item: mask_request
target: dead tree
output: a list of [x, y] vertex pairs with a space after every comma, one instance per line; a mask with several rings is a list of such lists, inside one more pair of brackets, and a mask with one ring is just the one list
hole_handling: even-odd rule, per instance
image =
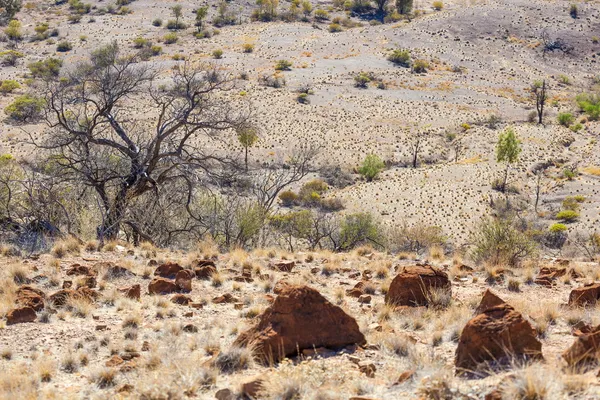
[[[141, 62], [140, 57], [123, 55], [114, 43], [94, 51], [88, 60], [77, 65], [59, 78], [45, 81], [43, 87], [46, 102], [45, 117], [48, 128], [39, 140], [30, 134], [30, 141], [44, 152], [62, 174], [82, 183], [96, 193], [104, 218], [97, 231], [100, 241], [117, 238], [124, 223], [135, 231], [137, 225], [125, 219], [132, 203], [141, 196], [151, 191], [159, 192], [168, 184], [183, 182], [205, 185], [214, 177], [236, 162], [226, 154], [216, 154], [207, 143], [226, 131], [232, 131], [245, 122], [249, 115], [249, 108], [239, 104], [233, 105], [223, 94], [235, 88], [235, 80], [214, 66], [185, 64], [173, 73], [166, 85], [162, 78], [158, 85], [159, 72]], [[144, 232], [136, 232], [142, 238]]]

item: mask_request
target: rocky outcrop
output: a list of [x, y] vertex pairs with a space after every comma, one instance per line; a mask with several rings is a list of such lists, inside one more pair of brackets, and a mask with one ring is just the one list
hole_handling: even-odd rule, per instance
[[36, 313], [34, 309], [30, 307], [23, 307], [11, 310], [7, 315], [6, 325], [11, 325], [21, 323], [35, 322], [36, 318]]
[[385, 297], [386, 303], [398, 306], [426, 306], [429, 304], [433, 290], [439, 290], [451, 292], [451, 284], [446, 273], [434, 267], [426, 265], [424, 266], [409, 266], [404, 268], [393, 280]]
[[149, 284], [148, 289], [149, 294], [167, 294], [177, 292], [179, 288], [173, 281], [163, 278], [157, 277], [152, 280]]
[[570, 294], [568, 304], [571, 306], [594, 306], [600, 299], [600, 283], [591, 283], [581, 287], [572, 290]]
[[600, 359], [600, 324], [585, 333], [581, 332], [575, 340], [571, 347], [564, 352], [562, 356], [570, 367], [583, 367], [587, 365], [596, 365]]

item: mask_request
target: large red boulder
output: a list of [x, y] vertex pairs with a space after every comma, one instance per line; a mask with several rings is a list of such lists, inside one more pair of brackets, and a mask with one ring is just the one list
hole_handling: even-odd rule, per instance
[[252, 346], [258, 359], [262, 362], [278, 361], [287, 356], [293, 355], [302, 350], [320, 347], [337, 348], [354, 344], [361, 345], [365, 343], [365, 337], [360, 331], [356, 320], [347, 314], [339, 307], [332, 304], [315, 289], [305, 286], [286, 285], [282, 289], [271, 307], [267, 308], [262, 315], [258, 324], [239, 335], [233, 344], [241, 346]]
[[178, 290], [178, 287], [173, 281], [166, 279], [158, 277], [153, 279], [150, 283], [148, 287], [148, 292], [151, 294], [167, 294], [179, 291]]
[[463, 329], [457, 346], [455, 358], [455, 365], [459, 373], [475, 372], [482, 365], [487, 367], [494, 363], [502, 364], [515, 359], [527, 360], [532, 359], [542, 359], [542, 345], [536, 336], [536, 331], [526, 319], [510, 305], [504, 302], [498, 303], [499, 297], [488, 291], [477, 310], [479, 313], [472, 318]]
[[600, 283], [591, 283], [582, 287], [576, 288], [571, 291], [568, 304], [571, 306], [592, 306], [596, 304], [600, 299]]
[[428, 306], [433, 290], [439, 290], [451, 292], [451, 284], [446, 273], [432, 266], [424, 265], [426, 266], [407, 266], [393, 279], [385, 298], [385, 303], [400, 306]]
[[587, 365], [596, 365], [600, 359], [600, 324], [588, 332], [580, 334], [570, 348], [565, 351], [562, 356], [567, 362], [569, 366], [579, 367]]
[[63, 289], [56, 292], [52, 294], [48, 297], [48, 301], [53, 305], [57, 307], [64, 306], [70, 299], [77, 300], [82, 299], [87, 301], [92, 302], [98, 297], [98, 293], [91, 289], [87, 287], [81, 287], [76, 290], [70, 289]]
[[192, 280], [195, 276], [195, 273], [192, 271], [183, 269], [176, 273], [175, 282], [179, 289], [184, 292], [190, 292], [192, 289]]
[[136, 300], [139, 300], [141, 296], [141, 288], [140, 284], [135, 284], [129, 287], [120, 288], [119, 290], [125, 297]]
[[178, 264], [173, 262], [170, 262], [159, 265], [161, 266], [157, 267], [154, 273], [155, 276], [159, 276], [165, 278], [174, 279], [177, 273], [184, 269]]
[[41, 311], [44, 307], [44, 303], [45, 293], [39, 289], [26, 285], [19, 288], [16, 293], [16, 303], [21, 306], [26, 307], [30, 307], [37, 311]]
[[34, 309], [30, 307], [23, 307], [11, 310], [7, 315], [7, 319], [6, 323], [9, 325], [21, 323], [34, 322], [36, 319], [36, 314]]

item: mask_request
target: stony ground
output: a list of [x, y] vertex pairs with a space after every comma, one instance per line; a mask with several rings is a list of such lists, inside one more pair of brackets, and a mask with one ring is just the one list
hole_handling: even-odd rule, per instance
[[[531, 261], [518, 269], [467, 268], [459, 257], [450, 260], [435, 252], [426, 260], [448, 274], [452, 287], [452, 297], [438, 300], [428, 307], [411, 307], [395, 310], [383, 301], [398, 268], [416, 263], [412, 255], [390, 256], [365, 248], [349, 254], [313, 253], [290, 254], [276, 249], [220, 254], [208, 243], [202, 243], [194, 254], [158, 250], [148, 246], [133, 249], [112, 244], [102, 252], [81, 249], [71, 242], [55, 248], [54, 255], [45, 254], [35, 259], [2, 257], [0, 353], [0, 397], [5, 398], [140, 398], [145, 399], [212, 398], [224, 388], [241, 394], [243, 384], [262, 378], [262, 391], [254, 398], [277, 399], [334, 399], [451, 398], [480, 399], [496, 388], [503, 391], [505, 398], [584, 399], [600, 398], [597, 367], [586, 372], [568, 370], [561, 355], [574, 341], [573, 331], [583, 323], [596, 326], [600, 321], [597, 307], [579, 308], [566, 306], [571, 289], [598, 279], [599, 263], [567, 262], [561, 265], [576, 272], [577, 279], [565, 274], [550, 288], [532, 283], [541, 266], [560, 266], [552, 260]], [[272, 292], [283, 282], [311, 286], [355, 319], [366, 340], [364, 346], [333, 350], [328, 349], [306, 350], [300, 356], [266, 367], [251, 360], [248, 352], [234, 349], [231, 344], [239, 334], [258, 322], [262, 313], [278, 295]], [[454, 360], [458, 337], [488, 288], [514, 307], [532, 324], [541, 342], [544, 361], [526, 366], [496, 371], [483, 378], [472, 379], [455, 376]], [[207, 280], [193, 278], [189, 305], [175, 304], [172, 300], [181, 294], [148, 294], [157, 265], [169, 261], [190, 269], [199, 259], [212, 259], [218, 272]], [[4, 317], [16, 306], [17, 290], [25, 284], [44, 291], [46, 305], [34, 322], [7, 325]], [[74, 299], [63, 305], [51, 304], [52, 294], [64, 287], [67, 280], [74, 288], [89, 283], [97, 294], [94, 302]], [[91, 284], [84, 275], [68, 275], [76, 263], [88, 268], [96, 280]], [[119, 290], [139, 283], [141, 298], [132, 300]], [[362, 281], [367, 298], [354, 298], [347, 291]], [[291, 272], [281, 272], [274, 267], [278, 262], [296, 262]], [[115, 264], [127, 270], [125, 277], [110, 276]], [[214, 363], [219, 355], [231, 357], [232, 363]], [[536, 392], [542, 397], [525, 397], [525, 393]], [[238, 279], [246, 269], [249, 280]]]
[[[474, 225], [489, 212], [490, 198], [497, 196], [489, 184], [502, 173], [503, 167], [495, 162], [494, 150], [499, 131], [512, 124], [523, 143], [523, 152], [510, 180], [531, 203], [536, 181], [529, 171], [535, 164], [548, 161], [553, 165], [543, 182], [541, 213], [550, 225], [562, 198], [579, 193], [586, 196], [580, 219], [570, 230], [593, 230], [598, 223], [600, 147], [598, 122], [587, 122], [577, 134], [555, 123], [557, 112], [573, 111], [583, 123], [573, 99], [579, 93], [592, 90], [592, 79], [597, 73], [599, 45], [591, 40], [600, 30], [600, 9], [596, 0], [579, 4], [579, 18], [573, 20], [564, 1], [453, 1], [445, 3], [444, 11], [435, 12], [426, 4], [417, 5], [425, 13], [412, 21], [371, 26], [368, 21], [352, 18], [363, 25], [332, 34], [325, 23], [247, 22], [252, 4], [232, 2], [230, 10], [242, 9], [242, 25], [221, 27], [220, 33], [208, 39], [194, 39], [192, 27], [178, 33], [179, 41], [171, 46], [160, 42], [168, 30], [151, 25], [153, 18], [169, 19], [173, 2], [139, 0], [129, 4], [131, 15], [95, 15], [92, 23], [86, 15], [79, 24], [68, 24], [68, 5], [55, 6], [41, 1], [18, 15], [27, 34], [31, 35], [36, 24], [45, 21], [61, 32], [55, 41], [68, 39], [75, 47], [67, 53], [57, 53], [55, 42], [23, 42], [18, 49], [26, 55], [16, 67], [2, 67], [0, 79], [13, 78], [23, 83], [27, 63], [50, 56], [63, 58], [67, 67], [84, 58], [90, 50], [115, 39], [127, 51], [136, 37], [143, 37], [163, 47], [163, 54], [151, 59], [156, 68], [172, 68], [184, 62], [171, 59], [176, 54], [190, 61], [214, 62], [235, 74], [247, 73], [248, 80], [239, 81], [239, 95], [252, 102], [261, 131], [261, 142], [251, 150], [251, 163], [283, 158], [290, 148], [305, 141], [322, 147], [320, 164], [340, 165], [351, 172], [369, 152], [377, 153], [391, 166], [376, 183], [359, 182], [343, 190], [332, 190], [329, 195], [343, 199], [348, 212], [363, 210], [362, 204], [369, 203], [384, 222], [394, 224], [403, 221], [439, 225], [458, 245], [467, 241]], [[533, 80], [544, 78], [549, 84], [550, 98], [545, 127], [524, 122], [534, 107], [528, 90]], [[428, 61], [431, 67], [426, 74], [414, 74], [385, 60], [394, 48], [408, 48], [414, 57]], [[17, 142], [23, 135], [22, 127], [0, 124], [3, 151], [27, 155], [27, 148]], [[279, 73], [288, 85], [279, 89], [261, 86], [258, 77], [275, 73], [274, 63], [281, 58], [293, 62], [291, 70]], [[543, 35], [566, 40], [575, 47], [572, 54], [542, 53]], [[427, 130], [420, 155], [421, 169], [407, 168], [415, 134]], [[360, 72], [370, 72], [387, 87], [382, 91], [373, 83], [366, 89], [354, 88], [354, 76]], [[311, 87], [310, 104], [298, 104], [296, 90], [303, 86]], [[192, 26], [195, 3], [182, 1], [184, 21]], [[222, 150], [238, 149], [234, 137], [211, 144]], [[573, 182], [563, 179], [563, 168], [577, 169], [581, 174]], [[493, 114], [502, 118], [495, 130], [482, 123]], [[1, 108], [27, 89], [23, 89], [0, 98]], [[457, 158], [449, 137], [457, 137], [463, 145]], [[211, 54], [215, 49], [223, 49], [223, 59], [213, 60]], [[243, 53], [243, 44], [254, 44], [253, 53]], [[209, 20], [216, 12], [216, 4], [211, 4]], [[333, 11], [331, 17], [345, 15], [340, 11]], [[100, 8], [105, 2], [90, 2]]]

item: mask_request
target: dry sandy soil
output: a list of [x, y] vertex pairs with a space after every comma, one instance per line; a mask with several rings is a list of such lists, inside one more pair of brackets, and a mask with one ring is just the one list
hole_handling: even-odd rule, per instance
[[[503, 274], [481, 268], [466, 272], [460, 259], [444, 259], [433, 253], [429, 261], [448, 273], [452, 286], [452, 299], [437, 302], [437, 306], [409, 308], [395, 311], [384, 303], [384, 296], [398, 267], [415, 264], [408, 254], [401, 258], [361, 249], [351, 254], [311, 253], [290, 254], [276, 250], [237, 251], [221, 255], [208, 243], [201, 243], [197, 252], [185, 254], [154, 249], [150, 246], [134, 249], [111, 245], [107, 252], [80, 250], [73, 243], [62, 247], [70, 251], [58, 258], [45, 254], [38, 259], [2, 258], [0, 316], [14, 308], [15, 292], [24, 281], [50, 295], [61, 288], [64, 281], [73, 281], [73, 288], [82, 284], [84, 276], [66, 275], [75, 262], [91, 268], [97, 276], [96, 302], [69, 301], [64, 307], [47, 305], [35, 322], [6, 325], [3, 318], [0, 333], [0, 397], [9, 399], [42, 398], [68, 399], [91, 398], [140, 398], [145, 399], [212, 398], [223, 388], [239, 394], [241, 385], [260, 376], [264, 389], [254, 398], [275, 399], [396, 399], [407, 398], [480, 399], [494, 389], [503, 390], [505, 399], [533, 399], [600, 398], [600, 385], [597, 367], [585, 373], [566, 370], [561, 354], [574, 342], [573, 325], [581, 321], [591, 324], [600, 324], [598, 308], [574, 308], [566, 306], [571, 289], [598, 278], [598, 263], [570, 262], [568, 267], [582, 274], [580, 278], [561, 277], [550, 288], [531, 283], [540, 267], [554, 264], [551, 260], [527, 263], [522, 269], [506, 269]], [[273, 289], [280, 281], [311, 286], [355, 319], [367, 342], [363, 347], [350, 347], [335, 351], [318, 348], [319, 354], [306, 353], [270, 367], [249, 361], [233, 371], [213, 365], [215, 355], [232, 353], [232, 343], [239, 333], [256, 323], [275, 296]], [[519, 311], [538, 333], [545, 361], [494, 372], [482, 379], [466, 379], [454, 375], [454, 360], [458, 336], [488, 287]], [[171, 295], [148, 295], [148, 286], [155, 270], [149, 260], [178, 262], [187, 269], [196, 258], [213, 257], [219, 273], [210, 280], [194, 279], [188, 295], [196, 306], [173, 304]], [[368, 286], [371, 300], [366, 304], [345, 292], [369, 275]], [[136, 275], [117, 278], [106, 277], [107, 267], [98, 261], [112, 261]], [[141, 284], [141, 299], [129, 299], [116, 289]], [[291, 272], [279, 272], [270, 266], [282, 260], [297, 262]], [[235, 282], [244, 268], [252, 268], [253, 282]], [[355, 363], [373, 364], [376, 372], [368, 377]], [[215, 298], [231, 293], [234, 303], [214, 304]], [[402, 372], [414, 372], [405, 382], [398, 382]], [[508, 290], [508, 282], [518, 282], [518, 291]], [[500, 277], [491, 284], [490, 276]]]
[[[476, 223], [490, 212], [490, 199], [498, 195], [491, 188], [490, 181], [501, 175], [504, 167], [495, 163], [495, 146], [499, 132], [512, 124], [523, 143], [523, 151], [510, 180], [529, 204], [534, 196], [535, 177], [529, 172], [535, 164], [549, 161], [552, 165], [543, 181], [540, 213], [549, 224], [567, 195], [583, 194], [586, 198], [579, 221], [569, 227], [571, 231], [590, 231], [598, 227], [600, 146], [600, 123], [589, 122], [576, 134], [556, 123], [556, 114], [570, 110], [585, 122], [573, 100], [576, 94], [591, 90], [598, 68], [600, 44], [591, 41], [600, 31], [600, 8], [596, 0], [579, 4], [579, 19], [570, 18], [567, 3], [559, 1], [454, 1], [446, 3], [443, 11], [434, 12], [428, 4], [418, 4], [425, 14], [411, 21], [372, 26], [363, 20], [363, 25], [331, 34], [326, 23], [251, 22], [221, 28], [219, 34], [207, 39], [195, 39], [193, 26], [179, 33], [180, 40], [171, 46], [160, 43], [167, 30], [150, 24], [156, 16], [166, 21], [175, 2], [140, 0], [130, 3], [131, 15], [97, 15], [91, 24], [85, 15], [80, 24], [68, 24], [68, 5], [54, 6], [41, 1], [18, 15], [29, 35], [37, 23], [45, 21], [61, 32], [57, 40], [68, 39], [75, 47], [67, 53], [56, 53], [56, 44], [23, 42], [18, 48], [27, 56], [15, 67], [2, 67], [0, 79], [13, 78], [23, 83], [27, 63], [52, 56], [64, 59], [66, 68], [85, 57], [90, 50], [115, 39], [124, 49], [132, 49], [132, 39], [141, 36], [163, 46], [163, 54], [152, 59], [157, 68], [171, 68], [183, 62], [171, 59], [176, 53], [191, 61], [211, 61], [236, 74], [246, 73], [249, 79], [240, 81], [239, 92], [255, 106], [257, 123], [262, 127], [260, 143], [251, 150], [251, 163], [283, 157], [292, 146], [307, 142], [321, 146], [320, 164], [340, 165], [352, 172], [367, 154], [376, 153], [391, 166], [375, 183], [358, 182], [342, 190], [332, 190], [329, 195], [343, 199], [347, 212], [364, 211], [364, 203], [386, 223], [395, 224], [402, 222], [439, 225], [456, 244], [465, 244]], [[550, 99], [545, 127], [525, 122], [534, 107], [528, 88], [535, 79], [547, 79]], [[431, 67], [426, 74], [415, 74], [386, 60], [387, 55], [395, 48], [409, 48], [414, 58], [426, 59]], [[2, 151], [21, 154], [28, 152], [17, 140], [23, 137], [22, 128], [0, 123]], [[281, 73], [288, 85], [279, 89], [261, 86], [257, 81], [262, 74], [274, 74], [274, 63], [281, 58], [293, 62], [292, 70]], [[545, 31], [551, 39], [562, 38], [575, 48], [570, 56], [559, 52], [543, 54], [541, 40]], [[409, 169], [410, 145], [417, 131], [429, 131], [420, 154], [420, 169]], [[364, 90], [354, 87], [354, 76], [361, 71], [373, 73], [387, 88], [379, 90], [374, 83]], [[305, 85], [313, 89], [309, 104], [298, 104], [296, 89]], [[246, 21], [253, 4], [232, 2], [230, 10], [242, 10], [242, 20]], [[193, 3], [182, 1], [184, 22], [193, 25]], [[223, 150], [239, 149], [233, 137], [211, 144]], [[455, 152], [447, 136], [454, 133], [464, 146], [455, 162]], [[580, 175], [570, 182], [561, 175], [565, 167], [579, 169]], [[494, 130], [481, 123], [494, 114], [503, 120]], [[0, 108], [8, 104], [22, 90], [0, 98]], [[213, 60], [211, 54], [214, 49], [223, 49], [223, 59]], [[253, 53], [243, 53], [242, 45], [248, 43], [255, 45]], [[216, 13], [216, 4], [211, 4], [209, 19]], [[91, 2], [94, 6], [107, 6], [105, 2]], [[460, 126], [466, 123], [472, 127], [466, 130]], [[338, 10], [331, 15], [344, 16]]]

